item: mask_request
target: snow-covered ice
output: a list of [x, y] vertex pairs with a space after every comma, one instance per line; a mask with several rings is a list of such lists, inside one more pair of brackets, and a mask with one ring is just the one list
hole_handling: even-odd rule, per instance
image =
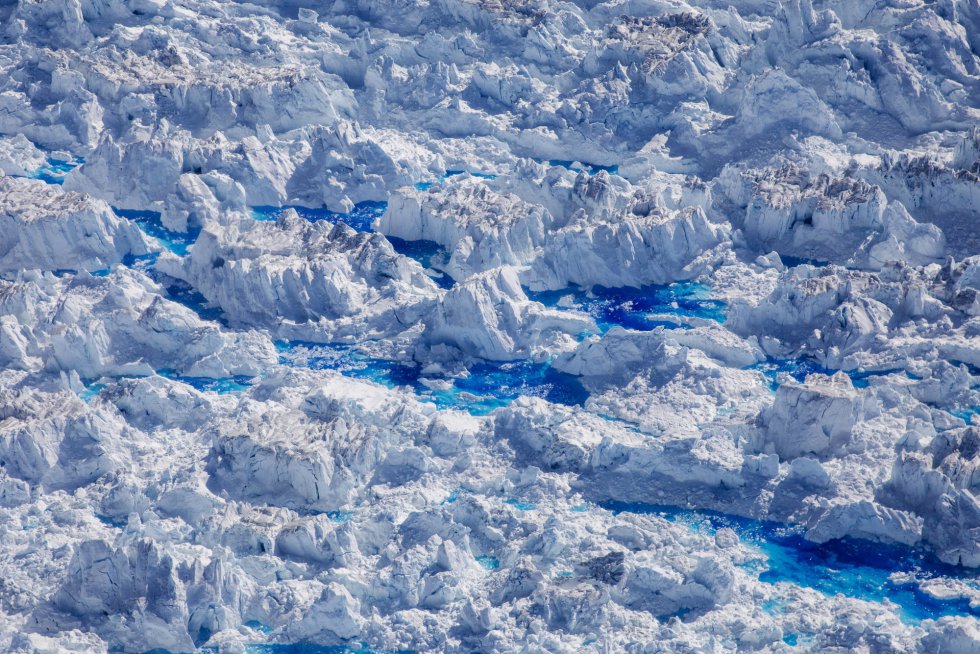
[[234, 3], [223, 0], [13, 0], [0, 3], [0, 650], [13, 653], [480, 652], [859, 652], [919, 654], [980, 652], [980, 8], [976, 1], [708, 0], [350, 0]]

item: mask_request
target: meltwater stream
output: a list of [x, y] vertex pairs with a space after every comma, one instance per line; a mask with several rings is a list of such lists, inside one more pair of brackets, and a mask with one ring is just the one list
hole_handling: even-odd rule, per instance
[[474, 415], [486, 415], [522, 396], [540, 397], [555, 403], [567, 405], [583, 405], [588, 396], [577, 377], [557, 371], [547, 363], [519, 362], [481, 362], [471, 365], [467, 371], [457, 376], [448, 377], [424, 375], [419, 366], [412, 362], [399, 362], [371, 356], [355, 345], [278, 341], [276, 346], [280, 354], [280, 362], [285, 365], [307, 367], [318, 370], [333, 370], [350, 377], [369, 380], [390, 388], [410, 387], [420, 400], [433, 402], [439, 408], [462, 408]]
[[726, 306], [723, 301], [711, 298], [709, 289], [700, 283], [679, 282], [668, 285], [650, 285], [638, 288], [608, 288], [597, 286], [590, 289], [572, 288], [555, 291], [526, 291], [529, 298], [552, 308], [573, 309], [587, 313], [593, 318], [602, 333], [615, 326], [641, 331], [650, 331], [658, 327], [673, 328], [688, 328], [699, 320], [709, 320], [722, 323], [726, 316]]
[[923, 593], [914, 581], [944, 578], [959, 580], [980, 591], [980, 581], [972, 571], [941, 563], [924, 550], [849, 539], [817, 544], [806, 540], [799, 529], [773, 522], [759, 521], [725, 514], [638, 503], [606, 502], [601, 507], [616, 513], [654, 514], [673, 522], [683, 523], [696, 530], [710, 534], [722, 528], [733, 529], [743, 541], [756, 549], [760, 557], [743, 565], [757, 575], [761, 581], [769, 583], [787, 582], [832, 596], [839, 593], [851, 598], [873, 602], [889, 601], [899, 606], [902, 619], [914, 623], [927, 619], [938, 619], [944, 616], [967, 615], [980, 616], [980, 605], [972, 607], [967, 599], [940, 600]]
[[253, 218], [266, 221], [277, 220], [286, 209], [294, 209], [299, 216], [311, 222], [326, 220], [333, 223], [343, 223], [360, 232], [370, 232], [373, 221], [382, 215], [386, 209], [388, 203], [384, 201], [367, 201], [359, 203], [348, 213], [343, 213], [331, 211], [325, 208], [311, 208], [298, 205], [288, 205], [280, 207], [272, 206], [257, 206], [251, 207]]

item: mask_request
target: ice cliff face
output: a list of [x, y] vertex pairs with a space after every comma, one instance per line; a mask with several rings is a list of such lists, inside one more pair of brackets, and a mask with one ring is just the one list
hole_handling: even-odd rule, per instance
[[105, 202], [78, 193], [66, 192], [42, 182], [4, 177], [0, 179], [0, 225], [3, 234], [0, 249], [3, 253], [2, 266], [4, 273], [13, 274], [25, 270], [76, 270], [93, 271], [121, 261], [128, 255], [142, 255], [150, 252], [152, 246], [137, 227], [115, 215]]
[[878, 2], [826, 0], [634, 2], [590, 0], [353, 0], [235, 3], [213, 0], [17, 0], [0, 3], [0, 651], [15, 652], [374, 652], [774, 652], [976, 653], [980, 643], [980, 12], [975, 0]]

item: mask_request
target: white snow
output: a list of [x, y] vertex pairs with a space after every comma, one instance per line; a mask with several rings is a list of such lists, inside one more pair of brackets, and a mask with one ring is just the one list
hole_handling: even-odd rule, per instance
[[708, 0], [339, 0], [317, 3], [209, 0], [25, 0], [0, 4], [0, 652], [247, 652], [252, 645], [340, 646], [377, 652], [979, 652], [980, 642], [980, 11], [975, 1], [753, 0], [729, 5]]

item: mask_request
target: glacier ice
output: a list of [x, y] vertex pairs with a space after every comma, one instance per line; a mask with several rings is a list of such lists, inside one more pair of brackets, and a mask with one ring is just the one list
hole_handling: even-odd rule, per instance
[[976, 1], [704, 0], [350, 0], [234, 3], [223, 0], [10, 0], [0, 10], [0, 652], [56, 652], [815, 652], [974, 653], [980, 650], [980, 11]]

